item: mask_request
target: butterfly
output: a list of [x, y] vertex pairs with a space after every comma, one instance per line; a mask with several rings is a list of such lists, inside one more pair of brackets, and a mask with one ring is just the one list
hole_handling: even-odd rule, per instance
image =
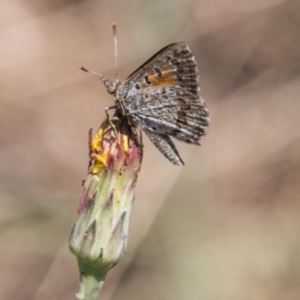
[[[128, 77], [123, 85], [118, 79], [110, 80], [102, 75], [97, 73], [107, 89], [108, 93], [112, 95], [116, 105], [106, 108], [106, 113], [109, 119], [107, 110], [112, 109], [116, 109], [120, 111], [122, 117], [126, 117], [133, 126], [139, 126], [146, 134], [150, 140], [169, 161], [176, 165], [185, 165], [179, 154], [179, 153], [170, 137], [173, 137], [179, 140], [187, 143], [199, 145], [200, 138], [206, 134], [206, 130], [209, 124], [209, 116], [207, 107], [205, 101], [200, 97], [199, 76], [198, 67], [194, 56], [185, 42], [178, 42], [166, 46], [155, 54]], [[86, 68], [81, 67], [82, 70], [89, 72]]]

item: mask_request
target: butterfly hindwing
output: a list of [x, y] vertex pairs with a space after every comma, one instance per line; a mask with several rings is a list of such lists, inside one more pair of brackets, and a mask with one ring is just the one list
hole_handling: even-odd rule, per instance
[[177, 165], [184, 165], [184, 163], [179, 154], [175, 146], [172, 141], [168, 135], [160, 135], [150, 131], [146, 128], [143, 128], [144, 132], [146, 133], [150, 140], [166, 158], [174, 164]]
[[172, 136], [184, 142], [195, 144], [199, 144], [201, 136], [205, 135], [209, 120], [207, 109], [204, 100], [194, 95], [179, 87], [168, 86], [170, 87], [158, 88], [148, 88], [132, 96], [125, 99], [123, 105], [130, 111], [130, 115], [134, 122], [141, 126], [143, 129], [147, 128], [151, 131], [158, 134], [164, 134]]

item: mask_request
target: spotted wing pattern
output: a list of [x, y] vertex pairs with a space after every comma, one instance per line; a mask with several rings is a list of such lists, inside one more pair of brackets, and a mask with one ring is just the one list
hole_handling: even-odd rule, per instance
[[117, 98], [123, 99], [134, 94], [138, 91], [144, 88], [159, 86], [157, 87], [176, 85], [180, 86], [195, 95], [199, 95], [200, 90], [199, 85], [199, 79], [197, 63], [193, 54], [187, 45], [183, 42], [171, 44], [165, 47], [155, 54], [129, 76], [118, 92]]
[[178, 43], [167, 46], [151, 58], [130, 76], [117, 93], [117, 98], [119, 102], [124, 116], [128, 116], [133, 122], [142, 128], [157, 148], [173, 163], [179, 165], [183, 163], [175, 146], [172, 142], [169, 136], [173, 136], [177, 139], [188, 143], [199, 144], [200, 138], [205, 134], [209, 121], [208, 112], [204, 100], [199, 97], [199, 80], [197, 64], [191, 51], [185, 43]]

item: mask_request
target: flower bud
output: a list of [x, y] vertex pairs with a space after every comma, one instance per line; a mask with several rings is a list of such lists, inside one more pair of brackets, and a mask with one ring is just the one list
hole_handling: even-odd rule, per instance
[[88, 175], [83, 184], [83, 189], [78, 210], [78, 216], [71, 233], [69, 243], [71, 252], [75, 254], [77, 258], [80, 272], [80, 281], [76, 299], [95, 300], [104, 282], [105, 277], [109, 269], [116, 265], [126, 253], [130, 214], [134, 196], [134, 191], [141, 165], [142, 158], [141, 139], [124, 118], [111, 124], [109, 120], [104, 121], [93, 139], [91, 129], [89, 135], [90, 158]]

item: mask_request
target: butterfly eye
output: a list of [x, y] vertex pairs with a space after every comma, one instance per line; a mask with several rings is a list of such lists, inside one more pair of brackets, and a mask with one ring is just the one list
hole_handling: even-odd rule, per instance
[[103, 80], [105, 87], [106, 85], [107, 90], [109, 94], [115, 94], [120, 84], [120, 81], [118, 80], [111, 81], [107, 79], [104, 82]]
[[116, 87], [111, 85], [106, 87], [108, 88], [107, 89], [108, 93], [113, 94], [115, 93], [116, 89]]

